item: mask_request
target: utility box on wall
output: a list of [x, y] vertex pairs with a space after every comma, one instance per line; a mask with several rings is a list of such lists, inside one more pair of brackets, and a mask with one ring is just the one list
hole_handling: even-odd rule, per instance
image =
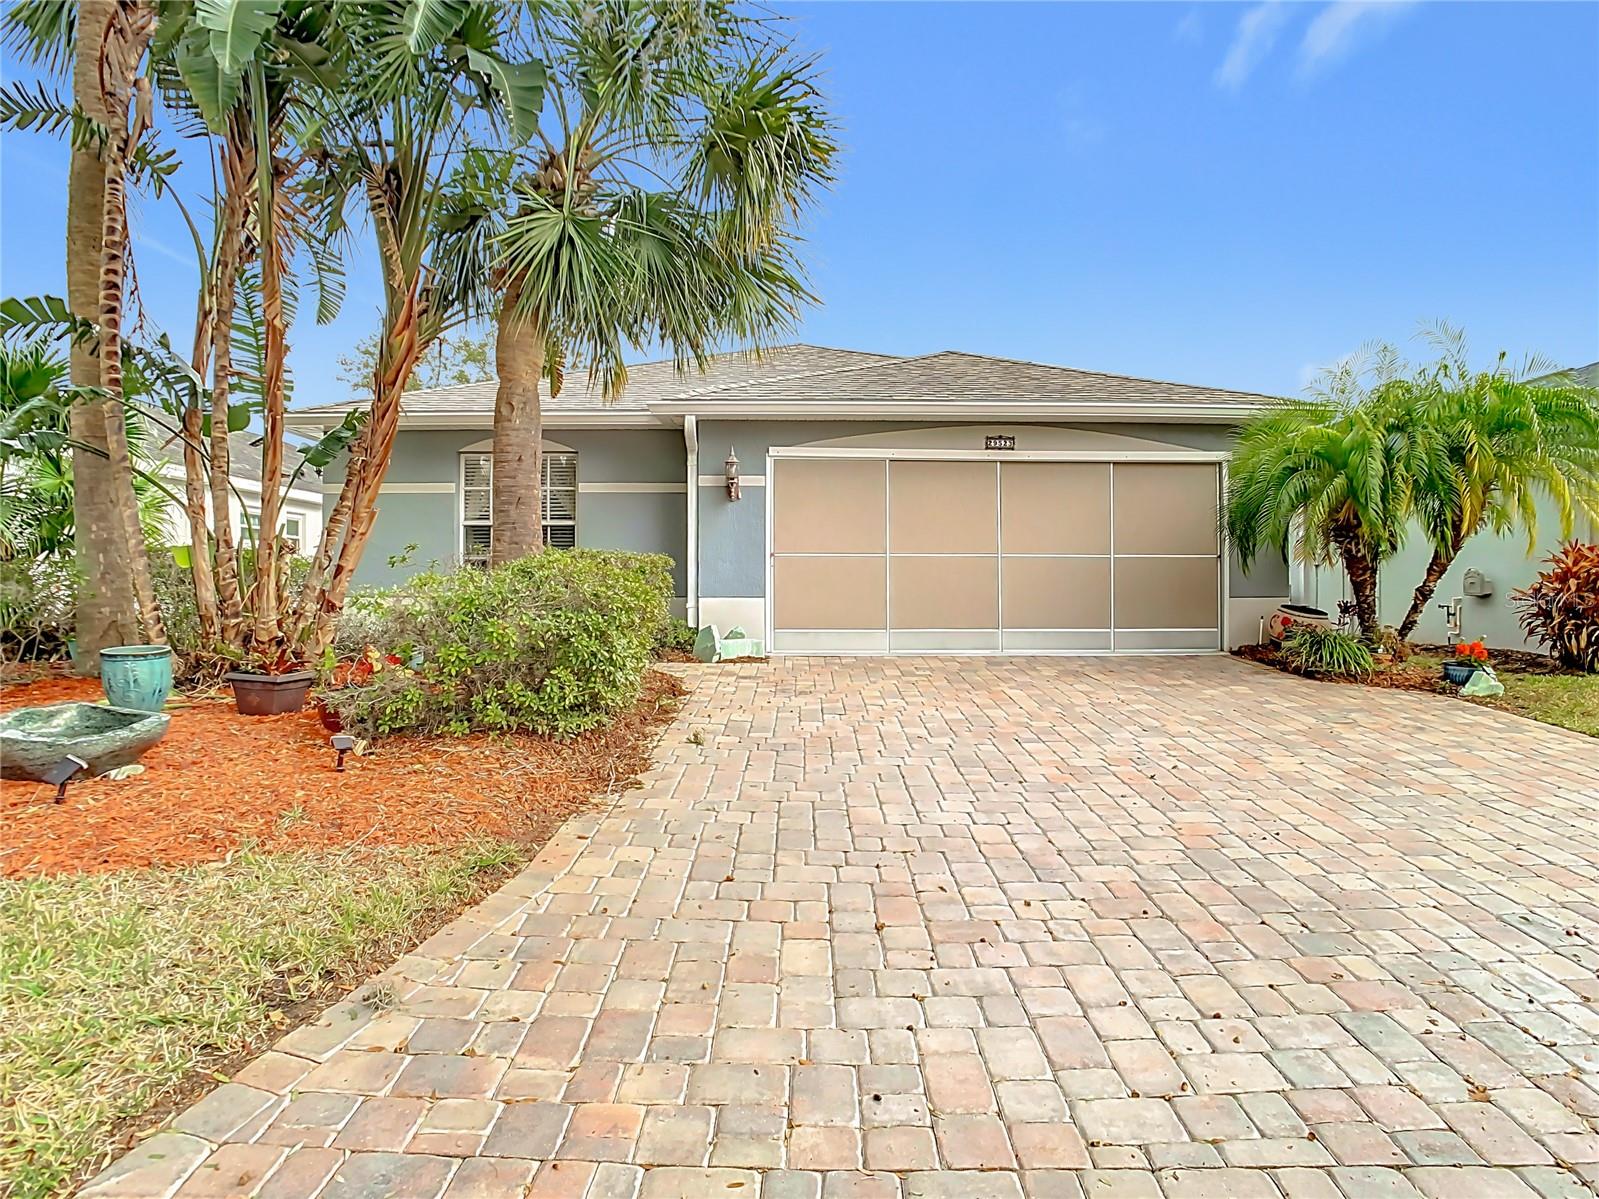
[[1462, 582], [1462, 591], [1466, 596], [1477, 597], [1488, 597], [1494, 594], [1494, 584], [1492, 579], [1484, 575], [1479, 569], [1468, 569], [1464, 574]]

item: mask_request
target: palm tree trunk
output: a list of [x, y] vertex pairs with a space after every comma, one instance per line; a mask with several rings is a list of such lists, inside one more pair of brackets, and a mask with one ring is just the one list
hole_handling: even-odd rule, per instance
[[1353, 595], [1357, 625], [1361, 639], [1373, 645], [1379, 641], [1380, 629], [1377, 601], [1378, 568], [1361, 546], [1351, 541], [1340, 542], [1340, 550]]
[[[305, 586], [301, 607], [310, 619], [297, 633], [300, 638], [310, 633], [312, 651], [318, 653], [331, 642], [334, 624], [343, 604], [377, 516], [376, 502], [392, 455], [403, 395], [414, 368], [433, 340], [422, 336], [423, 301], [420, 295], [420, 279], [414, 278], [380, 340], [370, 416], [348, 465], [346, 479]], [[323, 547], [328, 549], [327, 559], [334, 561], [329, 575], [323, 565]], [[330, 547], [338, 541], [336, 560]]]
[[[203, 434], [203, 415], [197, 394], [184, 406], [182, 417], [185, 513], [190, 534], [190, 572], [195, 594], [201, 648], [208, 652], [214, 650], [220, 633], [215, 582], [211, 561], [210, 535], [206, 520], [205, 505], [208, 482], [206, 462], [200, 448]], [[201, 380], [207, 378], [212, 334], [210, 281], [202, 279], [190, 367]]]
[[496, 340], [497, 384], [493, 440], [491, 564], [496, 565], [542, 551], [541, 462], [542, 421], [537, 384], [542, 370], [545, 335], [537, 320], [516, 314], [518, 290], [513, 287], [502, 297]]
[[252, 640], [257, 653], [275, 650], [281, 638], [282, 581], [278, 567], [278, 524], [281, 501], [284, 419], [284, 367], [287, 348], [283, 306], [281, 245], [275, 220], [271, 222], [274, 231], [262, 247], [262, 312], [265, 329], [265, 377], [263, 391], [262, 505], [257, 547], [255, 579], [252, 592], [254, 620]]
[[1416, 588], [1409, 608], [1397, 631], [1400, 640], [1408, 640], [1415, 629], [1423, 612], [1435, 593], [1437, 585], [1454, 561], [1459, 549], [1458, 544], [1447, 551], [1435, 547], [1421, 582]]
[[[122, 552], [123, 536], [113, 498], [107, 443], [107, 413], [119, 406], [99, 401], [74, 404], [70, 412], [70, 436], [85, 449], [72, 451], [75, 552], [81, 580], [76, 616], [79, 671], [97, 674], [99, 650], [110, 646], [135, 643], [140, 635], [131, 564]], [[103, 236], [105, 164], [93, 146], [73, 145], [70, 162], [66, 247], [66, 270], [69, 306], [75, 315], [95, 322], [99, 317], [99, 281]], [[78, 13], [73, 72], [74, 99], [86, 115], [106, 125], [109, 119], [100, 83], [100, 66], [111, 24], [118, 10], [117, 0], [82, 0]], [[101, 381], [98, 354], [91, 343], [75, 343], [71, 349], [70, 376], [75, 387], [98, 387]]]
[[150, 568], [149, 553], [140, 527], [123, 407], [121, 324], [125, 303], [125, 269], [128, 250], [126, 215], [126, 163], [147, 121], [151, 101], [148, 80], [139, 81], [139, 103], [131, 133], [128, 128], [129, 106], [134, 90], [134, 75], [153, 31], [154, 11], [137, 5], [124, 10], [114, 18], [102, 61], [102, 78], [109, 121], [104, 156], [105, 170], [99, 300], [100, 387], [106, 398], [105, 423], [112, 498], [120, 524], [123, 552], [128, 559], [145, 635], [151, 643], [163, 644], [166, 638]]
[[356, 488], [356, 478], [360, 474], [365, 457], [366, 431], [364, 427], [351, 447], [346, 463], [346, 474], [338, 496], [324, 523], [322, 534], [306, 576], [285, 638], [291, 646], [302, 645], [307, 632], [316, 624], [326, 592], [327, 577], [334, 557], [348, 525]]
[[243, 236], [249, 192], [253, 185], [253, 151], [250, 130], [237, 115], [231, 118], [221, 151], [224, 188], [221, 231], [213, 277], [213, 377], [211, 427], [211, 506], [215, 545], [216, 581], [222, 639], [227, 646], [242, 650], [244, 623], [237, 557], [230, 517], [229, 491], [231, 448], [228, 419], [232, 369], [231, 340], [237, 281], [243, 250]]

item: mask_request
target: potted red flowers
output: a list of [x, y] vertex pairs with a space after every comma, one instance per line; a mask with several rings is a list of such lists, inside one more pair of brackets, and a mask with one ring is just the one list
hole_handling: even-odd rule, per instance
[[1468, 682], [1475, 673], [1486, 666], [1489, 658], [1488, 651], [1482, 639], [1470, 642], [1460, 642], [1455, 645], [1453, 659], [1443, 663], [1443, 675], [1448, 682], [1455, 685], [1462, 685]]
[[406, 659], [392, 653], [382, 653], [369, 644], [360, 656], [352, 660], [337, 661], [325, 670], [317, 709], [323, 726], [331, 733], [342, 732], [343, 724], [338, 712], [326, 702], [326, 693], [346, 688], [359, 687], [372, 681], [375, 675], [407, 667]]

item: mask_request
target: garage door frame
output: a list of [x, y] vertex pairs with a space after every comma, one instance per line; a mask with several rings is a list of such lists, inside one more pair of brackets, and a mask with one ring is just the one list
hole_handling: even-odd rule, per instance
[[[850, 459], [880, 461], [1068, 462], [1089, 463], [1157, 463], [1212, 464], [1218, 468], [1218, 504], [1226, 489], [1228, 456], [1226, 452], [1176, 449], [1168, 451], [1039, 450], [991, 451], [919, 449], [885, 449], [874, 447], [769, 446], [765, 465], [764, 576], [764, 615], [770, 653], [779, 656], [824, 653], [829, 656], [908, 656], [935, 651], [872, 649], [784, 649], [776, 645], [774, 570], [776, 559], [773, 542], [777, 462], [786, 459]], [[1114, 586], [1112, 582], [1112, 643], [1109, 649], [1094, 648], [1005, 650], [975, 649], [936, 651], [936, 656], [1064, 656], [1163, 655], [1187, 656], [1225, 652], [1230, 598], [1230, 552], [1224, 529], [1218, 533], [1218, 643], [1216, 649], [1120, 648], [1115, 643]], [[1114, 526], [1114, 480], [1111, 485], [1111, 519]], [[1113, 576], [1115, 559], [1113, 540], [1110, 555]]]

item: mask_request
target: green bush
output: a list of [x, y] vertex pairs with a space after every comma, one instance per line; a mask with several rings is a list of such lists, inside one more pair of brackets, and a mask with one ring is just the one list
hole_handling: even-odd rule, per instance
[[1599, 544], [1572, 541], [1547, 558], [1548, 566], [1529, 586], [1512, 593], [1511, 600], [1516, 607], [1523, 630], [1565, 667], [1590, 672], [1599, 672]]
[[75, 566], [70, 555], [53, 555], [0, 561], [0, 660], [44, 660], [66, 656], [68, 639], [73, 635], [78, 582]]
[[674, 651], [689, 653], [693, 651], [697, 635], [697, 629], [683, 618], [669, 615], [657, 635], [656, 652]]
[[372, 737], [401, 731], [461, 734], [476, 730], [572, 734], [593, 727], [636, 698], [666, 617], [673, 588], [668, 557], [592, 550], [549, 551], [484, 571], [470, 569], [418, 575], [407, 584], [404, 595], [363, 612], [361, 623], [374, 634], [373, 647], [413, 665], [381, 670], [363, 682], [327, 690], [323, 698], [354, 735]]
[[1369, 647], [1357, 637], [1336, 629], [1310, 625], [1295, 625], [1283, 638], [1283, 658], [1291, 670], [1311, 676], [1367, 678], [1374, 672], [1374, 661]]

